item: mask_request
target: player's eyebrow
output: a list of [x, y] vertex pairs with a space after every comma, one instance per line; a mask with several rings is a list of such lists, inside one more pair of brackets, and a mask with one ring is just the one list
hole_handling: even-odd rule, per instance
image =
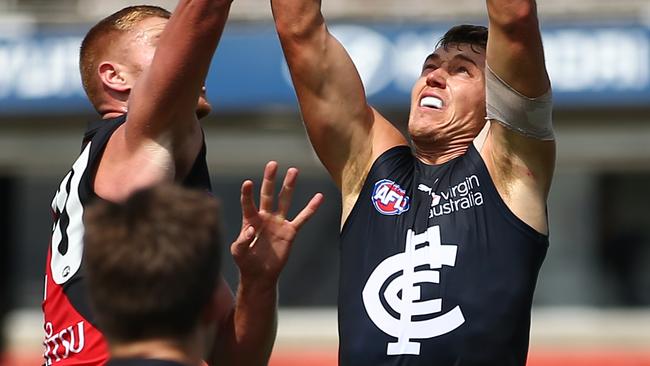
[[[468, 62], [472, 64], [477, 67], [479, 67], [478, 66], [474, 60], [467, 56], [462, 54], [456, 54], [456, 55], [452, 57], [450, 61], [456, 61], [460, 60]], [[431, 53], [425, 60], [425, 64], [430, 61], [436, 62], [441, 60], [441, 56], [435, 53]]]
[[469, 57], [462, 54], [456, 54], [451, 60], [453, 61], [462, 60], [470, 63], [477, 67], [479, 67], [478, 66], [474, 60]]

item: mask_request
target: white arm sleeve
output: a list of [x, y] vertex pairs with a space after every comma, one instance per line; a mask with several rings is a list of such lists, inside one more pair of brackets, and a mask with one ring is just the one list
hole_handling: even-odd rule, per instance
[[495, 120], [508, 128], [526, 136], [542, 140], [554, 140], [554, 133], [552, 123], [552, 93], [550, 89], [540, 97], [533, 98], [529, 98], [519, 93], [506, 83], [493, 72], [490, 67], [486, 64], [486, 97], [487, 115], [486, 119], [491, 120]]

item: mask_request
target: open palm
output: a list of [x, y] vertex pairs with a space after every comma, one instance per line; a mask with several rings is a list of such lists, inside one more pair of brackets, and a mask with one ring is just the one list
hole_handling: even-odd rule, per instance
[[254, 278], [258, 281], [267, 281], [275, 283], [287, 261], [293, 241], [297, 233], [305, 222], [313, 216], [323, 200], [323, 194], [317, 193], [293, 220], [288, 220], [286, 216], [290, 206], [298, 174], [298, 170], [294, 167], [287, 170], [278, 198], [277, 207], [274, 212], [274, 194], [275, 178], [278, 168], [277, 162], [271, 161], [265, 166], [263, 182], [260, 191], [259, 210], [256, 206], [253, 197], [253, 182], [249, 180], [243, 181], [241, 189], [242, 224], [239, 236], [231, 246], [231, 252], [238, 267], [242, 277]]

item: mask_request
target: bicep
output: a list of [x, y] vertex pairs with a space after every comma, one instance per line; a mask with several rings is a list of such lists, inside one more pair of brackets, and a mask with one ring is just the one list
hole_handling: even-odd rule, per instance
[[546, 203], [550, 188], [554, 169], [555, 155], [555, 140], [545, 141], [521, 135], [505, 127], [496, 121], [492, 121], [486, 142], [481, 152], [493, 182], [505, 204], [517, 217], [540, 233], [548, 235], [548, 225], [546, 215]]
[[526, 136], [514, 131], [497, 121], [491, 121], [490, 129], [485, 146], [491, 158], [491, 172], [503, 186], [523, 185], [545, 199], [549, 191], [555, 167], [556, 147], [555, 140], [542, 140]]
[[[323, 22], [307, 36], [294, 37], [280, 35], [300, 106], [302, 116], [311, 142], [317, 154], [340, 188], [346, 184], [345, 172], [354, 170], [370, 160], [375, 142], [372, 135], [377, 124], [388, 123], [382, 118], [376, 118], [376, 114], [367, 103], [364, 87], [358, 72], [350, 56], [338, 40], [331, 35]], [[393, 140], [397, 143], [405, 143], [399, 132], [394, 133], [383, 133], [382, 140]]]

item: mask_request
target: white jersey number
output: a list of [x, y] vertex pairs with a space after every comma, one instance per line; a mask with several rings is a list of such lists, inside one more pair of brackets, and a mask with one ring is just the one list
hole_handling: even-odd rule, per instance
[[52, 202], [52, 209], [56, 214], [56, 221], [54, 222], [51, 241], [51, 260], [50, 265], [53, 281], [60, 285], [68, 281], [79, 269], [82, 261], [84, 228], [83, 223], [83, 208], [79, 195], [79, 188], [82, 176], [87, 167], [91, 144], [89, 142], [86, 147], [63, 180]]

